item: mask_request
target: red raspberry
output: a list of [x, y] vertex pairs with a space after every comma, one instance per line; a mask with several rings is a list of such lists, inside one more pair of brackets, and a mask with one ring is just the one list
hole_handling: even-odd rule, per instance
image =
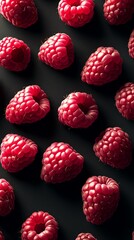
[[130, 19], [131, 21], [134, 11], [134, 1], [132, 0], [105, 0], [105, 2], [103, 6], [103, 10], [105, 19], [107, 20], [109, 24], [114, 25], [118, 25], [127, 23]]
[[72, 128], [86, 128], [93, 124], [93, 122], [97, 119], [98, 115], [98, 107], [94, 99], [91, 94], [89, 94], [82, 92], [75, 92], [71, 93], [62, 101], [60, 106], [58, 109], [58, 118], [61, 123], [65, 125], [67, 125]]
[[39, 240], [37, 239], [44, 240], [56, 240], [58, 235], [58, 224], [54, 217], [47, 212], [39, 211], [37, 212], [33, 212], [31, 216], [28, 218], [26, 220], [22, 225], [21, 234], [21, 240], [35, 240], [33, 239]]
[[0, 240], [5, 240], [4, 236], [2, 231], [0, 231]]
[[16, 72], [25, 70], [27, 67], [30, 61], [31, 53], [30, 49], [27, 44], [23, 42], [23, 41], [16, 38], [9, 37], [5, 37], [1, 40], [0, 41], [0, 66], [5, 68], [11, 71], [16, 71]]
[[117, 92], [115, 96], [115, 103], [118, 110], [122, 115], [124, 117], [129, 120], [134, 120], [134, 83], [130, 82], [129, 82], [125, 84], [117, 91]]
[[120, 195], [119, 186], [117, 182], [113, 179], [105, 176], [91, 176], [93, 177], [89, 177], [85, 183], [82, 188], [82, 189], [83, 211], [86, 217], [87, 221], [92, 223], [98, 225], [102, 224], [110, 218], [112, 217], [117, 208], [119, 201]]
[[79, 233], [75, 240], [98, 240], [90, 233]]
[[17, 93], [10, 101], [6, 108], [5, 115], [7, 120], [11, 123], [20, 124], [37, 122], [38, 121], [45, 117], [50, 110], [50, 103], [45, 92], [37, 85], [30, 85], [32, 86], [27, 86], [27, 87], [17, 92]]
[[63, 182], [68, 181], [74, 178], [82, 171], [84, 159], [83, 156], [82, 156], [72, 148], [69, 144], [61, 142], [54, 142], [47, 148], [43, 155], [42, 163], [41, 178], [43, 180], [47, 182], [54, 183], [59, 183]]
[[17, 134], [7, 134], [3, 139], [1, 144], [1, 148], [0, 161], [3, 168], [9, 172], [17, 172], [21, 170], [29, 165], [33, 162], [38, 151], [37, 145], [31, 140]]
[[38, 53], [38, 56], [41, 61], [52, 67], [52, 68], [61, 70], [69, 67], [74, 61], [74, 49], [73, 44], [71, 39], [67, 34], [63, 33], [58, 33], [48, 38], [41, 46]]
[[132, 233], [132, 240], [134, 240], [134, 230]]
[[128, 49], [130, 57], [134, 58], [134, 30], [133, 30], [130, 35], [128, 43]]
[[38, 19], [38, 14], [37, 9], [33, 0], [15, 0], [9, 1], [1, 0], [0, 3], [0, 12], [3, 16], [6, 19], [12, 24], [17, 27], [23, 28], [27, 28], [35, 23]]
[[97, 138], [96, 137], [95, 143], [93, 147], [93, 149], [96, 155], [102, 162], [107, 164], [115, 168], [122, 169], [123, 169], [129, 166], [131, 162], [132, 158], [132, 144], [130, 139], [127, 133], [123, 131], [120, 127], [114, 127], [112, 128], [107, 128], [104, 132], [103, 130]]
[[2, 178], [0, 180], [0, 216], [5, 216], [9, 214], [14, 208], [15, 198], [13, 187], [11, 186], [9, 182]]
[[93, 17], [94, 13], [94, 7], [95, 5], [93, 0], [60, 0], [58, 6], [58, 12], [60, 19], [68, 25], [76, 28], [81, 27], [90, 22]]
[[116, 80], [121, 73], [122, 71], [122, 59], [118, 51], [112, 47], [99, 47], [95, 52], [91, 54], [85, 64], [81, 73], [81, 75], [82, 81], [86, 82], [86, 83], [99, 86], [113, 81]]

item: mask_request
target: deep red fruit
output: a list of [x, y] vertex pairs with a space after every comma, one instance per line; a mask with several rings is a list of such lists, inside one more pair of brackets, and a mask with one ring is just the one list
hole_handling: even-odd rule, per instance
[[119, 186], [117, 182], [113, 179], [105, 176], [91, 176], [93, 177], [89, 177], [85, 183], [82, 188], [82, 189], [83, 211], [86, 217], [87, 221], [97, 225], [103, 224], [106, 221], [112, 217], [116, 210], [119, 202], [120, 195]]
[[38, 53], [38, 58], [43, 62], [55, 69], [59, 69], [60, 70], [70, 67], [74, 61], [74, 47], [71, 39], [67, 34], [63, 33], [58, 33], [48, 38], [41, 46]]
[[27, 44], [23, 42], [23, 41], [16, 38], [10, 37], [5, 37], [1, 40], [0, 41], [0, 66], [11, 71], [13, 71], [17, 72], [22, 71], [26, 69], [30, 61], [31, 53], [31, 51]]
[[129, 166], [131, 162], [132, 158], [132, 143], [127, 133], [123, 131], [120, 127], [114, 127], [112, 128], [108, 128], [100, 133], [100, 135], [96, 138], [95, 143], [93, 147], [93, 149], [96, 155], [102, 162], [107, 164], [115, 168], [122, 169], [123, 169]]
[[127, 23], [130, 19], [131, 21], [134, 11], [134, 1], [132, 0], [106, 0], [103, 6], [103, 10], [105, 19], [107, 20], [109, 24], [114, 25], [118, 25]]
[[134, 120], [134, 83], [130, 82], [129, 82], [125, 84], [117, 91], [117, 92], [115, 96], [115, 103], [118, 110], [122, 115], [124, 117], [129, 120]]
[[15, 199], [14, 190], [12, 186], [11, 186], [9, 182], [2, 178], [0, 180], [0, 216], [5, 216], [9, 214], [10, 214], [10, 212], [14, 209]]
[[4, 236], [2, 231], [0, 231], [0, 240], [5, 240]]
[[32, 123], [36, 122], [40, 120], [46, 116], [50, 110], [50, 103], [48, 99], [46, 94], [43, 89], [42, 89], [37, 85], [30, 85], [23, 89], [17, 92], [17, 93], [10, 101], [6, 108], [5, 115], [7, 120], [11, 123], [19, 124]]
[[98, 240], [90, 233], [79, 233], [75, 240]]
[[29, 165], [33, 162], [38, 151], [37, 145], [31, 140], [17, 134], [8, 134], [3, 138], [0, 148], [1, 146], [0, 162], [3, 168], [9, 172], [17, 172], [23, 169]]
[[12, 24], [17, 27], [24, 28], [30, 27], [32, 25], [37, 22], [38, 18], [38, 14], [37, 9], [33, 0], [15, 0], [9, 1], [1, 0], [0, 3], [0, 12], [3, 16], [6, 19]]
[[54, 217], [47, 212], [39, 211], [37, 212], [33, 212], [31, 216], [25, 220], [26, 221], [22, 224], [21, 233], [21, 240], [35, 240], [33, 239], [40, 240], [56, 240], [58, 235], [58, 224]]
[[81, 155], [72, 148], [69, 144], [61, 142], [54, 142], [47, 148], [43, 155], [42, 163], [41, 178], [43, 180], [47, 182], [54, 183], [59, 183], [63, 182], [68, 181], [74, 178], [82, 171], [84, 159], [82, 155]]
[[72, 128], [86, 128], [93, 124], [93, 122], [97, 119], [98, 115], [98, 107], [95, 100], [94, 99], [91, 94], [88, 94], [84, 92], [75, 92], [71, 93], [62, 101], [60, 106], [58, 109], [58, 118], [61, 123], [68, 126]]
[[130, 35], [128, 43], [128, 49], [130, 57], [134, 58], [134, 30], [133, 30]]
[[107, 83], [111, 82], [117, 79], [121, 73], [122, 71], [122, 59], [118, 51], [112, 47], [99, 47], [95, 52], [90, 55], [83, 68], [81, 74], [82, 81], [92, 85], [96, 85], [98, 86], [103, 85]]
[[68, 25], [76, 28], [81, 27], [90, 22], [93, 17], [94, 13], [94, 7], [95, 5], [93, 0], [60, 0], [58, 6], [58, 12], [60, 19]]

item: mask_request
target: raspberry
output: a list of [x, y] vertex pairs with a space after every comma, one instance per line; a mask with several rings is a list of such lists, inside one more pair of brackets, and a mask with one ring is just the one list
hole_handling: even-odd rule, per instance
[[132, 233], [132, 240], [134, 240], [134, 230]]
[[1, 0], [0, 3], [0, 12], [3, 16], [6, 19], [12, 24], [17, 27], [23, 28], [27, 28], [36, 23], [38, 19], [38, 14], [37, 9], [33, 0], [15, 0], [9, 1]]
[[60, 19], [68, 25], [75, 28], [81, 27], [90, 22], [94, 15], [94, 9], [95, 5], [93, 0], [60, 0], [58, 6], [58, 12]]
[[91, 94], [88, 94], [84, 92], [75, 92], [71, 93], [62, 101], [60, 106], [58, 109], [58, 118], [61, 123], [65, 125], [67, 125], [72, 128], [86, 128], [93, 124], [93, 122], [97, 119], [98, 115], [98, 107], [94, 99]]
[[0, 161], [3, 168], [9, 172], [17, 172], [21, 170], [31, 164], [34, 160], [38, 150], [37, 146], [33, 141], [29, 139], [24, 137], [17, 134], [7, 134], [3, 139], [1, 144], [1, 148]]
[[75, 240], [98, 240], [90, 233], [79, 233]]
[[0, 66], [11, 71], [15, 71], [17, 72], [22, 71], [26, 69], [30, 61], [31, 53], [31, 51], [27, 44], [23, 42], [23, 41], [16, 38], [10, 37], [5, 37], [1, 40], [0, 41]]
[[0, 240], [5, 240], [4, 236], [2, 231], [0, 231]]
[[50, 110], [50, 103], [45, 92], [37, 85], [30, 85], [23, 89], [17, 92], [17, 93], [10, 101], [6, 108], [5, 114], [6, 118], [10, 123], [21, 124], [28, 123], [32, 123], [36, 122], [40, 120], [46, 116]]
[[114, 25], [118, 25], [127, 23], [130, 19], [131, 21], [134, 11], [134, 1], [132, 0], [105, 0], [105, 2], [103, 6], [104, 18], [107, 20], [109, 24]]
[[134, 58], [134, 30], [133, 30], [130, 35], [128, 43], [128, 49], [130, 57]]
[[9, 182], [2, 178], [0, 180], [0, 216], [5, 216], [9, 214], [10, 214], [10, 213], [14, 208], [15, 201], [15, 197], [13, 188], [10, 184]]
[[123, 169], [129, 166], [131, 162], [132, 158], [132, 143], [130, 139], [128, 134], [125, 132], [119, 127], [115, 127], [111, 128], [108, 128], [100, 133], [100, 135], [96, 138], [95, 143], [93, 147], [93, 149], [96, 155], [102, 162], [107, 164], [115, 168], [122, 169]]
[[129, 120], [134, 120], [134, 83], [130, 82], [129, 82], [125, 84], [117, 91], [117, 92], [115, 96], [115, 103], [118, 110], [122, 115], [124, 117]]
[[74, 178], [82, 171], [84, 159], [83, 156], [82, 156], [72, 148], [69, 144], [61, 142], [54, 142], [47, 148], [43, 155], [42, 163], [41, 178], [43, 180], [47, 182], [54, 183], [59, 183], [63, 182], [68, 181]]
[[87, 221], [97, 225], [103, 224], [106, 221], [112, 217], [116, 210], [119, 202], [120, 195], [119, 186], [117, 182], [113, 179], [105, 176], [92, 176], [91, 178], [90, 176], [82, 187], [82, 191], [83, 209], [83, 213], [85, 214], [86, 218]]
[[74, 61], [74, 47], [71, 39], [67, 34], [63, 33], [58, 33], [48, 38], [40, 47], [38, 54], [38, 59], [55, 69], [59, 69], [60, 70], [70, 67]]
[[45, 240], [43, 239], [50, 240], [56, 240], [58, 235], [58, 224], [54, 217], [47, 212], [39, 211], [37, 212], [33, 212], [31, 216], [28, 218], [26, 220], [22, 225], [21, 232], [21, 240], [32, 240], [36, 239]]
[[82, 81], [92, 85], [96, 85], [98, 86], [103, 85], [107, 83], [111, 82], [117, 79], [121, 73], [122, 71], [122, 59], [118, 51], [112, 47], [99, 47], [95, 52], [91, 54], [85, 64], [81, 73], [81, 75]]

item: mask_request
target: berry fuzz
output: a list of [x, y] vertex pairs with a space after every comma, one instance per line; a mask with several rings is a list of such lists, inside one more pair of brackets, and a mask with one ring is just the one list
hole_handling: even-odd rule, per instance
[[98, 240], [90, 233], [79, 233], [75, 240]]
[[84, 215], [85, 213], [86, 219], [87, 221], [97, 225], [103, 224], [106, 221], [112, 217], [117, 208], [119, 201], [120, 195], [119, 186], [117, 182], [113, 179], [105, 176], [91, 176], [93, 177], [89, 177], [85, 183], [82, 188], [83, 211]]
[[98, 115], [98, 107], [95, 100], [94, 99], [91, 94], [88, 94], [84, 92], [75, 92], [71, 93], [62, 101], [60, 106], [58, 109], [58, 118], [61, 123], [68, 126], [72, 128], [86, 128], [93, 124], [93, 122], [97, 119]]
[[130, 57], [134, 58], [134, 30], [133, 30], [130, 35], [128, 43], [128, 50]]
[[30, 85], [23, 89], [17, 92], [17, 93], [10, 101], [6, 108], [5, 115], [6, 119], [11, 123], [19, 124], [32, 123], [36, 122], [40, 120], [46, 116], [50, 110], [50, 103], [45, 92], [37, 85]]
[[81, 155], [72, 148], [69, 144], [61, 142], [54, 142], [47, 148], [43, 155], [42, 163], [41, 178], [43, 180], [49, 183], [59, 183], [63, 182], [68, 181], [74, 178], [82, 171], [84, 159], [82, 155]]

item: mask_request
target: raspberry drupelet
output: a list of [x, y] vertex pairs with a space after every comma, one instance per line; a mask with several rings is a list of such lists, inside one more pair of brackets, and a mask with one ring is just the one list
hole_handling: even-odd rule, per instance
[[30, 240], [36, 239], [45, 240], [56, 240], [58, 236], [58, 224], [55, 218], [47, 212], [39, 211], [37, 212], [33, 212], [25, 221], [22, 225], [21, 232], [21, 240]]
[[128, 50], [130, 57], [132, 57], [134, 60], [134, 30], [133, 30], [130, 35], [128, 42]]
[[5, 238], [2, 231], [0, 231], [0, 240], [5, 240]]
[[0, 11], [1, 15], [13, 25], [17, 27], [23, 28], [27, 28], [36, 23], [38, 19], [38, 14], [37, 9], [33, 0], [14, 0], [10, 1], [0, 0]]
[[98, 47], [97, 50], [90, 55], [83, 68], [81, 73], [81, 77], [82, 81], [92, 85], [100, 86], [113, 81], [117, 79], [122, 72], [122, 63], [123, 61], [119, 53], [115, 48], [111, 47]]
[[10, 101], [6, 108], [5, 115], [6, 119], [11, 123], [19, 124], [32, 123], [36, 122], [40, 120], [46, 116], [49, 113], [50, 109], [50, 102], [46, 94], [43, 89], [42, 89], [37, 85], [30, 85], [19, 91], [15, 94], [15, 95]]
[[129, 166], [132, 160], [132, 143], [130, 138], [128, 134], [125, 132], [119, 127], [109, 127], [102, 131], [96, 139], [94, 144], [93, 149], [96, 155], [100, 160], [102, 162], [109, 165], [114, 168], [123, 169], [124, 169]]
[[94, 15], [94, 9], [95, 5], [93, 0], [60, 0], [58, 6], [58, 13], [61, 20], [68, 25], [72, 27], [77, 28], [81, 27], [90, 22]]
[[41, 178], [43, 180], [48, 183], [59, 183], [63, 182], [68, 181], [74, 178], [82, 171], [83, 167], [84, 159], [82, 155], [81, 155], [72, 148], [73, 147], [68, 144], [63, 142], [54, 142], [47, 148], [43, 155], [42, 163]]
[[31, 51], [28, 45], [23, 41], [19, 39], [11, 37], [5, 37], [1, 40], [0, 41], [0, 66], [11, 71], [13, 71], [17, 72], [22, 71], [26, 69], [30, 61], [31, 55]]
[[92, 176], [87, 179], [85, 183], [82, 187], [82, 191], [83, 209], [83, 213], [85, 214], [86, 218], [87, 221], [93, 224], [99, 225], [102, 224], [112, 217], [116, 210], [117, 209], [120, 197], [120, 191], [118, 183], [113, 179], [106, 176]]
[[58, 109], [58, 118], [61, 123], [68, 126], [72, 128], [87, 128], [92, 125], [94, 121], [98, 118], [98, 107], [95, 100], [91, 94], [88, 94], [84, 92], [71, 92], [61, 103], [61, 104]]
[[50, 37], [41, 45], [39, 50], [38, 55], [39, 60], [55, 69], [61, 70], [69, 67], [73, 64], [74, 60], [74, 47], [71, 39], [70, 36], [64, 33], [58, 33]]
[[79, 233], [77, 237], [76, 236], [75, 240], [98, 240], [90, 233]]

